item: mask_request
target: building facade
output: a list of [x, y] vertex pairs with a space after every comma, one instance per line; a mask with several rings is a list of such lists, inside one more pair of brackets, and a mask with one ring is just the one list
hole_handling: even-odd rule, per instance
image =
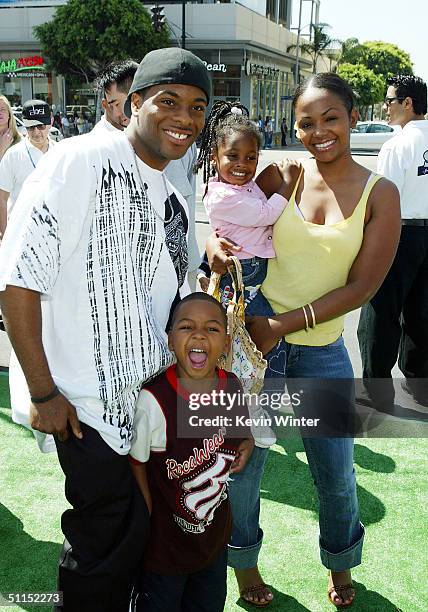
[[[289, 127], [291, 120], [291, 102], [294, 89], [295, 51], [287, 52], [288, 47], [296, 43], [296, 35], [290, 31], [292, 0], [248, 0], [221, 2], [203, 0], [198, 2], [186, 2], [184, 25], [186, 47], [200, 57], [206, 64], [212, 80], [213, 90], [213, 103], [217, 100], [241, 101], [249, 110], [252, 119], [272, 117], [277, 132], [284, 116]], [[183, 5], [175, 0], [168, 0], [163, 4], [173, 43], [182, 45]], [[300, 77], [306, 76], [311, 70], [310, 58], [300, 57]]]
[[46, 66], [46, 59], [43, 55], [33, 32], [34, 27], [51, 19], [57, 6], [65, 2], [60, 0], [0, 0], [0, 93], [6, 96], [14, 105], [20, 105], [25, 101], [32, 98], [43, 99], [56, 108], [65, 108], [65, 81], [63, 77], [48, 70]]
[[[294, 78], [296, 51], [287, 52], [289, 46], [296, 43], [296, 35], [290, 31], [292, 0], [255, 0], [225, 1], [203, 0], [182, 3], [177, 0], [167, 0], [163, 2], [172, 44], [180, 45], [183, 41], [183, 3], [185, 45], [205, 62], [212, 80], [213, 90], [213, 102], [220, 99], [234, 101], [239, 100], [248, 107], [252, 118], [271, 116], [277, 132], [283, 116], [291, 126], [291, 99], [295, 87]], [[33, 97], [41, 98], [63, 111], [67, 104], [91, 105], [95, 102], [93, 92], [87, 84], [80, 89], [67, 91], [65, 78], [47, 70], [45, 60], [33, 32], [34, 26], [51, 20], [57, 6], [65, 4], [67, 0], [0, 0], [0, 92], [17, 104]], [[312, 69], [310, 59], [303, 56], [299, 61], [299, 71], [302, 78]], [[147, 10], [154, 2], [145, 2]]]

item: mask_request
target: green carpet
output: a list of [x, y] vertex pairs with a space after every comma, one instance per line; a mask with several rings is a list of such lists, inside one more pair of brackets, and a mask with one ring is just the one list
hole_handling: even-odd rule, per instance
[[[428, 477], [427, 442], [421, 439], [357, 440], [355, 454], [361, 514], [367, 530], [363, 564], [353, 572], [358, 594], [353, 611], [388, 612], [425, 612], [428, 608], [428, 594], [426, 589], [428, 537], [427, 505]], [[31, 433], [11, 422], [6, 377], [0, 376], [0, 489], [0, 592], [54, 590], [57, 559], [61, 541], [60, 514], [66, 507], [61, 473], [54, 455], [42, 455], [38, 450]], [[262, 491], [262, 525], [265, 532], [265, 541], [260, 558], [260, 565], [265, 581], [274, 586], [275, 600], [268, 609], [273, 612], [322, 612], [335, 609], [326, 599], [327, 571], [320, 565], [317, 546], [318, 534], [315, 493], [300, 440], [287, 440], [274, 447], [269, 455]], [[229, 590], [225, 611], [256, 610], [239, 600], [233, 574], [229, 569]], [[47, 610], [47, 607], [24, 606], [3, 608], [7, 610]]]

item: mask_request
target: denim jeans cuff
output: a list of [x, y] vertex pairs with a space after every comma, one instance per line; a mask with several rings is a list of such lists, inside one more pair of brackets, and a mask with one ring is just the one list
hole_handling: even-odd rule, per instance
[[262, 529], [259, 529], [259, 539], [255, 544], [245, 547], [238, 547], [228, 544], [228, 566], [237, 569], [247, 569], [257, 566], [259, 553], [263, 542], [263, 533]]
[[326, 568], [333, 571], [344, 571], [359, 565], [361, 564], [363, 541], [364, 541], [365, 531], [364, 527], [361, 523], [361, 536], [357, 542], [347, 549], [338, 553], [331, 553], [324, 549], [320, 546], [320, 553], [321, 561]]

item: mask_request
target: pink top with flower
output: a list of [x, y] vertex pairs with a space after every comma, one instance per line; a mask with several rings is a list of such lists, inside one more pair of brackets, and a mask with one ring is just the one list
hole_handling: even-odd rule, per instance
[[272, 243], [272, 227], [283, 211], [287, 203], [287, 199], [275, 192], [268, 200], [263, 192], [253, 180], [241, 186], [234, 185], [211, 178], [208, 183], [208, 190], [204, 200], [205, 208], [212, 228], [222, 237], [230, 239], [243, 249], [236, 255], [240, 259], [247, 259], [256, 256], [264, 258], [271, 258], [276, 256]]

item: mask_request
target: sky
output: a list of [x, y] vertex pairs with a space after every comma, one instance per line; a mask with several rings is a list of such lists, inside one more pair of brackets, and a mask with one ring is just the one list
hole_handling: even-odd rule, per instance
[[[320, 22], [327, 22], [331, 27], [329, 33], [332, 38], [345, 39], [353, 37], [362, 42], [370, 40], [379, 40], [395, 44], [408, 53], [413, 63], [414, 73], [428, 83], [428, 0], [352, 0], [320, 0]], [[303, 1], [302, 26], [308, 25], [310, 19], [310, 10], [311, 2]], [[298, 18], [299, 0], [293, 0], [293, 26], [297, 26]]]

